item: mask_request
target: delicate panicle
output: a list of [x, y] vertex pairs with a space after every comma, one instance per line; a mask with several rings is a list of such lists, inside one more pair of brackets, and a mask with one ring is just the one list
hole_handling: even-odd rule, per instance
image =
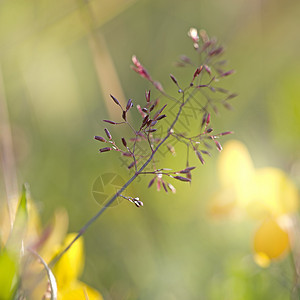
[[[232, 70], [226, 71], [224, 61], [217, 61], [225, 49], [214, 38], [210, 39], [205, 31], [192, 28], [187, 32], [193, 43], [194, 49], [197, 56], [194, 61], [186, 56], [181, 56], [178, 66], [191, 68], [188, 84], [179, 87], [178, 80], [170, 74], [171, 79], [177, 87], [171, 94], [164, 90], [161, 83], [153, 79], [134, 54], [132, 58], [132, 69], [152, 85], [163, 100], [170, 102], [167, 120], [160, 122], [167, 114], [162, 114], [167, 104], [163, 103], [161, 109], [154, 111], [157, 107], [160, 98], [150, 101], [150, 91], [145, 91], [146, 104], [137, 105], [139, 121], [138, 125], [130, 123], [127, 117], [127, 113], [133, 105], [132, 100], [128, 100], [124, 109], [116, 97], [109, 95], [115, 104], [121, 108], [123, 121], [119, 122], [108, 120], [102, 120], [111, 125], [125, 126], [131, 135], [126, 142], [124, 137], [115, 141], [107, 128], [103, 129], [108, 140], [100, 136], [94, 136], [95, 140], [105, 143], [109, 146], [99, 149], [100, 153], [114, 151], [120, 154], [132, 176], [120, 187], [114, 180], [115, 193], [79, 231], [59, 254], [51, 262], [51, 267], [57, 263], [63, 255], [67, 254], [73, 244], [78, 245], [78, 240], [86, 231], [120, 196], [137, 207], [143, 207], [143, 202], [137, 197], [126, 196], [121, 193], [128, 193], [128, 188], [133, 181], [143, 175], [151, 177], [148, 187], [156, 184], [157, 190], [176, 192], [175, 187], [165, 180], [174, 180], [191, 183], [193, 167], [188, 167], [191, 153], [196, 155], [202, 164], [204, 164], [203, 154], [211, 155], [206, 149], [212, 149], [211, 143], [221, 152], [222, 147], [218, 139], [231, 133], [230, 131], [213, 134], [211, 115], [212, 110], [218, 113], [217, 105], [230, 108], [228, 101], [237, 96], [218, 86], [218, 82], [235, 72]], [[253, 175], [244, 177], [247, 172], [240, 166], [237, 153], [230, 152], [231, 160], [227, 165], [231, 173], [233, 164], [238, 172], [237, 176], [228, 175], [224, 173], [230, 184], [226, 184], [226, 189], [222, 195], [222, 210], [226, 209], [233, 201], [248, 207], [255, 213], [255, 208], [249, 200], [259, 202], [261, 192], [268, 196], [266, 200], [270, 204], [273, 198], [267, 195], [270, 189], [270, 181], [258, 180], [263, 178]], [[185, 168], [178, 171], [162, 167], [158, 157], [160, 152], [163, 156], [164, 146], [169, 143], [169, 150], [175, 154], [173, 145], [182, 144], [187, 156], [183, 158], [180, 150], [180, 162]], [[272, 230], [269, 239], [274, 241], [273, 232], [284, 233], [284, 252], [290, 247], [289, 234], [283, 232], [276, 221], [267, 223], [262, 232], [258, 232], [255, 248], [258, 254], [265, 250], [264, 240]], [[284, 205], [292, 204], [295, 210], [285, 211], [285, 217], [299, 210], [297, 188], [291, 190], [287, 187], [273, 195], [275, 199], [285, 196], [283, 200]], [[15, 290], [24, 283], [17, 273], [29, 273], [12, 270], [14, 285], [9, 284], [10, 294], [17, 297], [25, 295], [24, 291]], [[74, 292], [78, 290], [86, 299], [103, 299], [90, 289], [85, 288], [77, 278], [72, 287]], [[242, 199], [235, 199], [237, 194], [240, 198], [245, 185], [251, 193]], [[294, 289], [298, 292], [300, 275], [296, 272]], [[198, 118], [198, 126], [188, 118]], [[253, 183], [257, 185], [252, 193], [249, 188]], [[190, 199], [184, 199], [187, 205], [191, 205]], [[268, 251], [273, 252], [274, 248], [267, 245]], [[231, 201], [228, 206], [226, 197], [229, 195]], [[289, 202], [289, 198], [298, 203], [294, 205]], [[51, 293], [48, 298], [58, 298]], [[281, 175], [276, 183], [282, 183]], [[28, 295], [33, 295], [32, 291], [28, 291]], [[65, 268], [69, 273], [74, 271]], [[10, 259], [9, 264], [15, 264]], [[24, 249], [29, 247], [25, 244]], [[278, 209], [277, 204], [274, 210]], [[169, 159], [164, 161], [169, 163]], [[277, 241], [277, 245], [282, 244]], [[117, 133], [122, 134], [121, 130]], [[65, 295], [75, 294], [69, 293]]]
[[[108, 140], [100, 136], [95, 136], [96, 140], [106, 143], [110, 146], [101, 148], [99, 152], [107, 152], [113, 150], [119, 152], [122, 157], [127, 160], [127, 168], [137, 176], [144, 174], [153, 176], [148, 184], [149, 188], [155, 184], [157, 190], [176, 192], [175, 187], [165, 180], [169, 177], [182, 182], [192, 182], [192, 172], [196, 167], [189, 167], [189, 159], [192, 152], [203, 166], [205, 162], [203, 155], [211, 156], [212, 146], [216, 147], [219, 152], [223, 149], [218, 139], [233, 132], [225, 131], [216, 134], [212, 125], [211, 114], [213, 110], [217, 115], [219, 106], [231, 109], [229, 101], [238, 95], [229, 92], [228, 90], [218, 86], [218, 81], [232, 74], [234, 70], [224, 71], [226, 60], [219, 60], [224, 51], [224, 47], [218, 44], [215, 38], [210, 39], [204, 30], [199, 31], [195, 28], [190, 28], [188, 35], [192, 40], [198, 59], [194, 61], [185, 55], [181, 55], [177, 64], [182, 67], [191, 67], [191, 80], [186, 86], [182, 86], [174, 75], [170, 74], [170, 78], [177, 88], [173, 95], [167, 94], [159, 81], [153, 80], [148, 72], [134, 54], [132, 58], [132, 69], [142, 77], [150, 82], [162, 98], [173, 102], [166, 114], [167, 104], [165, 103], [159, 108], [160, 97], [152, 100], [150, 90], [145, 90], [145, 103], [136, 105], [139, 115], [139, 125], [135, 126], [129, 122], [127, 113], [133, 106], [132, 98], [128, 100], [125, 108], [122, 107], [118, 99], [111, 94], [111, 99], [122, 109], [121, 122], [117, 122], [109, 120], [104, 120], [107, 124], [128, 126], [133, 135], [128, 137], [128, 142], [123, 136], [120, 141], [120, 148], [116, 143], [108, 129], [104, 130]], [[164, 144], [172, 155], [176, 155], [174, 144], [184, 144], [187, 149], [187, 155], [184, 169], [174, 170], [161, 167], [155, 167], [161, 163], [156, 157], [160, 147]], [[194, 114], [199, 116], [200, 128], [188, 128], [190, 114], [182, 114], [188, 102], [190, 103]], [[126, 199], [133, 203], [138, 207], [144, 205], [139, 199], [122, 195]], [[186, 127], [185, 133], [180, 131], [181, 125]], [[151, 171], [150, 163], [151, 161], [153, 170]], [[167, 120], [160, 122], [168, 116]]]

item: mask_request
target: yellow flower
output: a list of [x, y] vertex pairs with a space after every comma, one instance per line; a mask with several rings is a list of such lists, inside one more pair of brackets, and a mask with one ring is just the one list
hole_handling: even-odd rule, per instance
[[[38, 212], [32, 200], [28, 197], [26, 188], [24, 186], [16, 212], [12, 229], [11, 230], [7, 210], [0, 211], [2, 218], [0, 218], [0, 299], [14, 299], [14, 294], [19, 293], [25, 299], [39, 299], [78, 300], [76, 299], [103, 300], [101, 294], [78, 279], [82, 272], [84, 264], [84, 252], [83, 237], [79, 238], [67, 252], [62, 257], [56, 264], [52, 272], [47, 264], [53, 256], [63, 250], [71, 241], [76, 234], [69, 234], [66, 236], [68, 225], [68, 216], [65, 210], [58, 210], [55, 214], [54, 221], [42, 230]], [[41, 274], [45, 274], [45, 269], [48, 276], [41, 276]], [[65, 237], [64, 244], [61, 243]]]
[[215, 217], [227, 215], [236, 216], [249, 216], [261, 222], [254, 236], [254, 243], [255, 261], [262, 266], [266, 266], [273, 260], [281, 257], [290, 247], [290, 235], [288, 223], [292, 214], [298, 211], [299, 204], [298, 191], [292, 181], [288, 178], [284, 172], [279, 169], [269, 167], [255, 170], [250, 155], [246, 147], [238, 141], [233, 140], [226, 143], [223, 151], [220, 155], [218, 163], [218, 170], [221, 186], [221, 190], [214, 195], [210, 209], [211, 215]]
[[[57, 263], [54, 268], [54, 275], [56, 279], [58, 288], [58, 300], [75, 300], [79, 299], [100, 300], [104, 299], [97, 291], [80, 281], [78, 279], [82, 272], [84, 264], [84, 250], [83, 239], [81, 236], [73, 245], [62, 257]], [[77, 233], [67, 234], [64, 243], [58, 252], [62, 251], [74, 238]]]
[[254, 242], [255, 260], [259, 265], [264, 266], [268, 266], [271, 260], [271, 259], [275, 259], [281, 256], [285, 252], [289, 249], [290, 245], [288, 232], [284, 230], [274, 218], [270, 218], [263, 221], [263, 222], [256, 232], [254, 238]]

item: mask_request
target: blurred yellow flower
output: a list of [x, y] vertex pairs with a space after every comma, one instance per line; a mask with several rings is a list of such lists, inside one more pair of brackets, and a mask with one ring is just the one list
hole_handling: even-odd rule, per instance
[[[100, 300], [104, 299], [97, 291], [80, 281], [78, 279], [82, 272], [84, 264], [84, 250], [83, 239], [81, 236], [73, 245], [62, 257], [57, 263], [53, 269], [54, 275], [56, 279], [58, 288], [58, 300], [75, 300], [79, 299]], [[58, 253], [65, 249], [70, 242], [75, 238], [76, 234], [77, 233], [67, 234], [64, 243], [59, 249]]]
[[299, 203], [298, 192], [296, 187], [283, 171], [275, 168], [269, 168], [255, 169], [252, 162], [250, 155], [246, 147], [239, 141], [232, 140], [226, 143], [218, 161], [218, 173], [220, 178], [221, 188], [213, 197], [210, 209], [211, 215], [215, 217], [227, 215], [236, 216], [249, 216], [260, 221], [261, 223], [254, 236], [254, 243], [255, 261], [262, 266], [267, 266], [271, 260], [279, 258], [290, 249], [290, 244], [289, 227], [291, 223], [289, 219], [292, 214], [298, 211]]
[[254, 238], [254, 242], [255, 260], [259, 265], [264, 266], [268, 266], [271, 259], [275, 259], [281, 256], [288, 249], [290, 245], [288, 232], [282, 229], [278, 223], [275, 218], [270, 218], [263, 221], [263, 222], [256, 232]]
[[[68, 227], [68, 213], [64, 210], [58, 210], [55, 214], [54, 221], [43, 229], [40, 220], [38, 212], [34, 203], [28, 196], [26, 188], [24, 187], [20, 199], [18, 207], [12, 228], [11, 229], [7, 210], [0, 211], [1, 215], [0, 222], [0, 299], [14, 299], [14, 293], [22, 294], [22, 299], [42, 299], [75, 300], [80, 299], [99, 300], [103, 299], [100, 293], [77, 279], [82, 273], [84, 265], [84, 245], [82, 236], [73, 245], [61, 258], [54, 267], [52, 272], [47, 264], [50, 262], [54, 255], [60, 253], [73, 239], [76, 234], [74, 233], [66, 235]], [[48, 276], [41, 276], [41, 274], [45, 274], [45, 269]]]

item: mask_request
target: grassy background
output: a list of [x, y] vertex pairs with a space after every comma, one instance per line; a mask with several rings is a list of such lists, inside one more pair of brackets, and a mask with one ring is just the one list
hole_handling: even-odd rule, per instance
[[[117, 170], [124, 179], [128, 178], [128, 172], [116, 153], [98, 154], [99, 144], [92, 139], [94, 135], [102, 135], [104, 126], [101, 120], [114, 114], [108, 94], [112, 93], [121, 99], [133, 98], [138, 103], [143, 103], [145, 90], [150, 86], [129, 69], [132, 54], [136, 54], [154, 77], [161, 81], [166, 90], [175, 89], [167, 74], [172, 73], [179, 79], [185, 80], [186, 71], [174, 67], [172, 63], [182, 54], [192, 55], [193, 50], [186, 34], [190, 27], [204, 28], [210, 36], [217, 36], [226, 47], [226, 57], [238, 73], [224, 82], [225, 86], [240, 95], [234, 103], [235, 112], [221, 111], [221, 117], [214, 117], [215, 130], [234, 130], [236, 139], [243, 141], [249, 149], [257, 167], [269, 165], [282, 168], [299, 184], [300, 87], [299, 82], [299, 1], [193, 0], [183, 1], [133, 0], [96, 0], [87, 2], [71, 0], [53, 1], [16, 0], [0, 2], [0, 64], [3, 78], [2, 93], [6, 99], [12, 133], [18, 183], [29, 182], [33, 196], [46, 223], [57, 207], [63, 206], [68, 210], [70, 218], [70, 231], [75, 231], [100, 208], [91, 193], [93, 184], [99, 175]], [[215, 156], [194, 172], [193, 183], [190, 187], [183, 183], [177, 184], [177, 195], [169, 195], [146, 189], [147, 179], [135, 184], [131, 191], [144, 202], [145, 207], [139, 210], [125, 202], [115, 208], [110, 208], [86, 234], [86, 262], [84, 280], [100, 290], [106, 299], [289, 299], [289, 275], [287, 262], [278, 263], [267, 270], [261, 270], [253, 263], [251, 255], [251, 240], [256, 224], [247, 221], [237, 222], [229, 220], [217, 221], [211, 220], [207, 212], [207, 205], [212, 194], [218, 187]], [[180, 149], [176, 158], [164, 158], [164, 165], [181, 168], [182, 164]], [[101, 41], [93, 48], [91, 32]], [[3, 179], [1, 181], [1, 202], [5, 197]]]

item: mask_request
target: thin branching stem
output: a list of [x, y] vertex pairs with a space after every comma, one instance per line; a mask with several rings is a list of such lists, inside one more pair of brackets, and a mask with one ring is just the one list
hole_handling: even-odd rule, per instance
[[[197, 31], [193, 28], [191, 28], [192, 35], [190, 35], [194, 43], [195, 49], [200, 53], [204, 52], [207, 56], [195, 71], [194, 76], [190, 84], [184, 89], [180, 88], [175, 78], [170, 76], [179, 89], [180, 97], [176, 98], [165, 93], [160, 83], [153, 80], [147, 71], [135, 56], [132, 57], [133, 64], [132, 69], [152, 83], [159, 92], [168, 99], [175, 102], [179, 105], [178, 111], [172, 123], [163, 137], [157, 141], [157, 146], [153, 146], [154, 142], [149, 131], [152, 127], [151, 122], [147, 124], [150, 119], [142, 114], [143, 118], [143, 123], [139, 130], [135, 130], [123, 116], [126, 122], [114, 123], [112, 124], [120, 124], [127, 123], [136, 136], [131, 150], [126, 149], [132, 154], [135, 171], [133, 175], [97, 213], [90, 219], [86, 223], [79, 231], [75, 237], [62, 252], [60, 252], [48, 265], [53, 266], [72, 246], [87, 230], [106, 210], [119, 196], [124, 197], [122, 193], [139, 175], [144, 174], [170, 175], [177, 173], [169, 172], [165, 172], [166, 169], [157, 170], [154, 172], [143, 172], [150, 162], [155, 163], [154, 157], [158, 150], [166, 141], [170, 136], [174, 136], [178, 140], [182, 140], [187, 147], [188, 152], [191, 145], [196, 152], [197, 148], [192, 142], [192, 138], [188, 138], [181, 134], [174, 134], [174, 128], [181, 114], [184, 107], [191, 99], [195, 99], [196, 94], [201, 94], [206, 98], [206, 102], [205, 106], [201, 105], [201, 110], [206, 117], [207, 111], [207, 106], [211, 105], [214, 110], [214, 107], [210, 99], [203, 90], [200, 85], [194, 87], [194, 79], [199, 84], [202, 78], [202, 73], [207, 72], [211, 76], [211, 69], [206, 65], [212, 58], [211, 49], [216, 43], [216, 41], [209, 41], [208, 36], [202, 32], [203, 46], [199, 49], [199, 37]], [[146, 161], [141, 167], [138, 167], [137, 160], [141, 157], [136, 155], [136, 145], [138, 141], [138, 137], [142, 131], [145, 135], [144, 137], [150, 145], [151, 152]], [[190, 178], [175, 176], [176, 179], [184, 181], [190, 181]], [[211, 77], [210, 82], [202, 87], [210, 87], [211, 83], [215, 81], [215, 77]], [[115, 103], [124, 111], [122, 107], [114, 97], [112, 97]], [[128, 197], [128, 200], [136, 200], [136, 205], [139, 206], [137, 198]], [[198, 158], [204, 162], [199, 151], [197, 153]], [[215, 141], [219, 151], [222, 145]], [[229, 71], [222, 76], [230, 75], [233, 72]], [[164, 106], [154, 119], [155, 120], [165, 107]], [[191, 64], [188, 58], [183, 61]], [[166, 190], [165, 183], [161, 181], [165, 190]], [[203, 134], [207, 134], [205, 126]], [[103, 147], [104, 151], [99, 152], [104, 152], [109, 151]], [[201, 134], [194, 137], [201, 138]], [[146, 126], [148, 131], [142, 129]], [[210, 122], [206, 120], [206, 126]], [[147, 103], [149, 100], [146, 95]], [[150, 91], [148, 96], [150, 99]], [[190, 89], [193, 87], [192, 92]], [[185, 170], [188, 172], [191, 170]], [[150, 117], [148, 112], [148, 117]], [[188, 158], [187, 163], [188, 166]]]
[[91, 219], [89, 219], [87, 223], [80, 229], [78, 233], [75, 237], [68, 245], [65, 249], [52, 259], [52, 260], [49, 264], [50, 268], [51, 267], [56, 264], [59, 260], [72, 246], [87, 230], [107, 209], [121, 194], [125, 190], [142, 172], [148, 165], [152, 160], [154, 156], [158, 150], [165, 142], [170, 136], [171, 132], [179, 118], [180, 115], [185, 104], [188, 102], [189, 98], [187, 100], [182, 102], [180, 106], [177, 114], [173, 122], [170, 126], [166, 135], [156, 147], [153, 151], [148, 159], [141, 167], [122, 187]]

